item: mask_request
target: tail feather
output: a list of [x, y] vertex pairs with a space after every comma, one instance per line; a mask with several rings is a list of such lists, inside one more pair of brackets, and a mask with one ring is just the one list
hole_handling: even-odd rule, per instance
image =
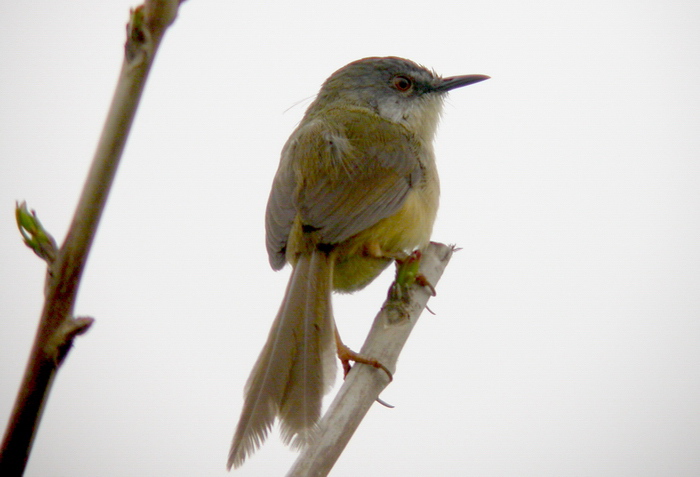
[[320, 251], [315, 251], [309, 255], [302, 255], [295, 265], [284, 299], [266, 342], [246, 384], [244, 405], [229, 454], [228, 468], [237, 467], [263, 443], [273, 425], [275, 418], [280, 417], [282, 441], [295, 447], [302, 446], [313, 438], [316, 425], [320, 417], [322, 398], [332, 385], [335, 375], [336, 364], [334, 354], [334, 324], [332, 316], [331, 299], [333, 268], [332, 256]]

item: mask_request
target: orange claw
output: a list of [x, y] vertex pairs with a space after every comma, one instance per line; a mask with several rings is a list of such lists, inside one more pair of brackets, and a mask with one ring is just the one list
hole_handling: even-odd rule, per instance
[[423, 274], [419, 273], [415, 278], [416, 282], [420, 285], [426, 287], [430, 290], [432, 296], [436, 296], [436, 291], [434, 287]]
[[390, 381], [393, 381], [393, 375], [384, 365], [375, 359], [363, 356], [353, 351], [344, 344], [341, 340], [338, 332], [336, 328], [335, 337], [336, 335], [337, 354], [342, 364], [344, 372], [344, 377], [346, 377], [352, 367], [350, 361], [357, 363], [365, 364], [382, 370], [386, 373]]

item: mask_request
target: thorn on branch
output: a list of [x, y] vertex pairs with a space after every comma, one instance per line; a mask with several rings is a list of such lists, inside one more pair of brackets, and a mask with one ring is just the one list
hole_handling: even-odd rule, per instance
[[49, 345], [55, 349], [55, 353], [51, 353], [55, 358], [56, 365], [60, 365], [63, 360], [72, 346], [74, 338], [79, 335], [86, 333], [94, 322], [94, 318], [90, 317], [79, 317], [66, 320], [60, 325], [53, 338], [49, 341]]

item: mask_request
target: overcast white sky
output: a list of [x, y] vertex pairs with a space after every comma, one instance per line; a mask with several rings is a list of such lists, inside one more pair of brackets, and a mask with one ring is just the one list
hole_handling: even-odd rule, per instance
[[[402, 55], [447, 75], [480, 73], [493, 79], [451, 93], [436, 143], [443, 193], [434, 240], [460, 245], [430, 304], [437, 316], [424, 315], [405, 349], [394, 380], [382, 397], [397, 408], [374, 406], [331, 474], [335, 476], [697, 476], [700, 472], [700, 8], [696, 1], [471, 2], [244, 2], [189, 0], [159, 51], [83, 280], [76, 313], [97, 318], [89, 334], [79, 338], [55, 383], [27, 470], [26, 476], [224, 476], [228, 448], [241, 406], [243, 386], [278, 307], [289, 272], [269, 269], [264, 244], [264, 208], [281, 147], [325, 77], [351, 60], [374, 55]], [[0, 426], [5, 426], [32, 342], [42, 302], [44, 266], [22, 243], [14, 223], [14, 200], [25, 200], [59, 241], [63, 239], [84, 180], [120, 68], [129, 1], [42, 1], [0, 3]], [[358, 349], [392, 279], [388, 273], [363, 292], [335, 299], [336, 320], [346, 342]], [[276, 428], [265, 446], [233, 476], [282, 476], [296, 456], [281, 445]]]

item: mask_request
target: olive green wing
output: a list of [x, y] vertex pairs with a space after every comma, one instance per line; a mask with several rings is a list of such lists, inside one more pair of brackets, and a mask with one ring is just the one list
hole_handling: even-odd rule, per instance
[[273, 268], [280, 268], [284, 265], [286, 244], [294, 219], [298, 215], [303, 226], [317, 234], [320, 243], [335, 244], [345, 240], [399, 211], [411, 189], [422, 180], [423, 174], [415, 141], [405, 128], [373, 114], [345, 110], [337, 113], [329, 112], [322, 119], [312, 120], [295, 132], [285, 147], [279, 170], [276, 176], [268, 204], [266, 219], [268, 253]]

